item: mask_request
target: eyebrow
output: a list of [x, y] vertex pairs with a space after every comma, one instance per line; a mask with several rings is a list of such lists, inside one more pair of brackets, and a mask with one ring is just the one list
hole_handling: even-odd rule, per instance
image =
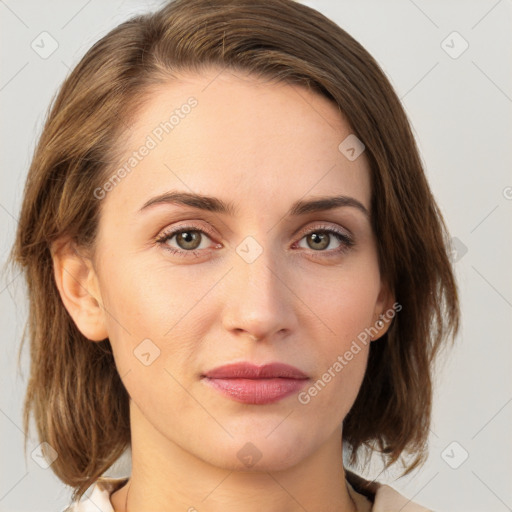
[[[150, 199], [140, 208], [139, 212], [153, 206], [165, 204], [171, 204], [185, 206], [216, 213], [221, 213], [234, 216], [238, 211], [234, 203], [224, 201], [218, 198], [200, 194], [186, 192], [172, 191], [157, 196]], [[352, 197], [341, 195], [339, 196], [323, 196], [307, 200], [299, 200], [292, 204], [286, 215], [289, 216], [299, 216], [309, 213], [326, 211], [342, 207], [352, 207], [358, 209], [369, 219], [370, 217], [369, 213], [365, 206], [359, 201]]]

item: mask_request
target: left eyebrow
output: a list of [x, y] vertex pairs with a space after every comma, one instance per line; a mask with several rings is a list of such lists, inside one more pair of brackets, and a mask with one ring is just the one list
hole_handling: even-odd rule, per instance
[[[227, 202], [215, 197], [200, 194], [185, 192], [172, 191], [157, 196], [150, 199], [140, 208], [140, 212], [152, 206], [163, 204], [173, 204], [177, 205], [188, 206], [202, 210], [234, 216], [239, 211], [233, 202]], [[299, 200], [292, 204], [286, 215], [289, 216], [299, 216], [309, 213], [326, 211], [342, 207], [352, 207], [357, 209], [361, 212], [369, 219], [370, 215], [366, 207], [359, 201], [352, 197], [340, 195], [342, 196], [324, 196], [307, 200]]]

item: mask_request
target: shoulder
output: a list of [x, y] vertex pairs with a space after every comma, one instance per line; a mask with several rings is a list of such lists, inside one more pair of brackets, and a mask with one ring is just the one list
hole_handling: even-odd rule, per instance
[[371, 482], [350, 471], [345, 470], [346, 475], [346, 479], [350, 486], [359, 496], [358, 507], [361, 502], [361, 507], [364, 512], [424, 512], [432, 512], [431, 510], [412, 501], [404, 496], [392, 487], [375, 481]]
[[79, 502], [75, 502], [61, 512], [114, 512], [110, 499], [111, 494], [124, 485], [128, 479], [127, 477], [119, 478], [100, 477], [95, 483], [89, 496]]

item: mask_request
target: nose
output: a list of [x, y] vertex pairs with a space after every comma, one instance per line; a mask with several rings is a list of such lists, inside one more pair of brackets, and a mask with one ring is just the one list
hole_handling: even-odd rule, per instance
[[239, 338], [249, 337], [255, 340], [275, 341], [289, 335], [295, 331], [297, 323], [296, 310], [297, 300], [292, 292], [288, 283], [291, 273], [283, 260], [279, 266], [268, 250], [264, 250], [255, 260], [249, 263], [237, 255], [234, 261], [234, 267], [227, 277], [226, 288], [226, 301], [223, 310], [223, 327], [230, 334]]

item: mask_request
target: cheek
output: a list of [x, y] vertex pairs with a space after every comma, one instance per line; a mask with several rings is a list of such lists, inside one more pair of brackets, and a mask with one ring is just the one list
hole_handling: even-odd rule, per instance
[[303, 278], [296, 289], [297, 293], [316, 315], [324, 331], [330, 334], [330, 338], [336, 341], [328, 345], [337, 349], [342, 349], [345, 344], [354, 338], [371, 325], [374, 319], [375, 309], [380, 289], [380, 275], [375, 261], [369, 258], [361, 259], [361, 262], [355, 259], [338, 268], [329, 268], [309, 274], [303, 273]]
[[197, 287], [190, 287], [190, 280], [183, 278], [183, 273], [170, 271], [168, 267], [160, 266], [137, 258], [132, 261], [120, 261], [109, 269], [105, 268], [102, 291], [105, 306], [108, 312], [107, 321], [114, 332], [119, 330], [120, 326], [140, 337], [162, 337], [190, 308], [190, 304], [197, 303], [200, 297]]
[[[198, 321], [197, 316], [201, 308], [201, 299], [215, 283], [215, 276], [202, 275], [202, 285], [191, 286], [191, 283], [199, 283], [200, 276], [194, 279], [182, 268], [170, 269], [168, 265], [150, 264], [139, 259], [131, 261], [119, 260], [108, 268], [104, 266], [102, 270], [102, 296], [105, 308], [105, 320], [120, 375], [124, 375], [131, 371], [139, 376], [143, 381], [149, 373], [154, 376], [156, 372], [165, 372], [166, 369], [174, 374], [195, 366], [194, 358], [207, 327], [205, 322]], [[145, 362], [151, 369], [151, 373], [145, 366]]]
[[316, 344], [315, 351], [318, 358], [314, 381], [299, 400], [303, 404], [311, 404], [321, 416], [336, 415], [341, 421], [348, 412], [356, 398], [365, 374], [370, 346], [370, 331], [367, 329], [373, 325], [374, 311], [379, 290], [379, 276], [378, 269], [373, 260], [363, 265], [356, 265], [340, 270], [337, 274], [330, 268], [330, 275], [319, 280], [309, 279], [303, 282], [300, 292], [305, 301], [316, 314], [319, 321], [315, 323], [325, 335], [310, 333]]
[[323, 340], [318, 348], [318, 363], [316, 370], [309, 387], [305, 388], [298, 396], [298, 402], [308, 409], [310, 414], [317, 415], [335, 423], [341, 423], [355, 401], [365, 374], [370, 345], [369, 339], [364, 342], [356, 338], [359, 331], [357, 319], [347, 316], [343, 325], [340, 317], [340, 324], [336, 327], [341, 334], [334, 339], [328, 340]]
[[[329, 340], [323, 339], [316, 348], [317, 352], [318, 362], [308, 387], [304, 388], [297, 396], [299, 410], [303, 416], [316, 424], [320, 423], [327, 434], [331, 431], [333, 427], [341, 425], [344, 419], [352, 407], [357, 397], [365, 374], [369, 349], [369, 343], [365, 344], [359, 342], [344, 331], [338, 338]], [[349, 328], [346, 324], [339, 328]], [[354, 319], [346, 317], [351, 323]], [[353, 331], [358, 330], [352, 326]]]

